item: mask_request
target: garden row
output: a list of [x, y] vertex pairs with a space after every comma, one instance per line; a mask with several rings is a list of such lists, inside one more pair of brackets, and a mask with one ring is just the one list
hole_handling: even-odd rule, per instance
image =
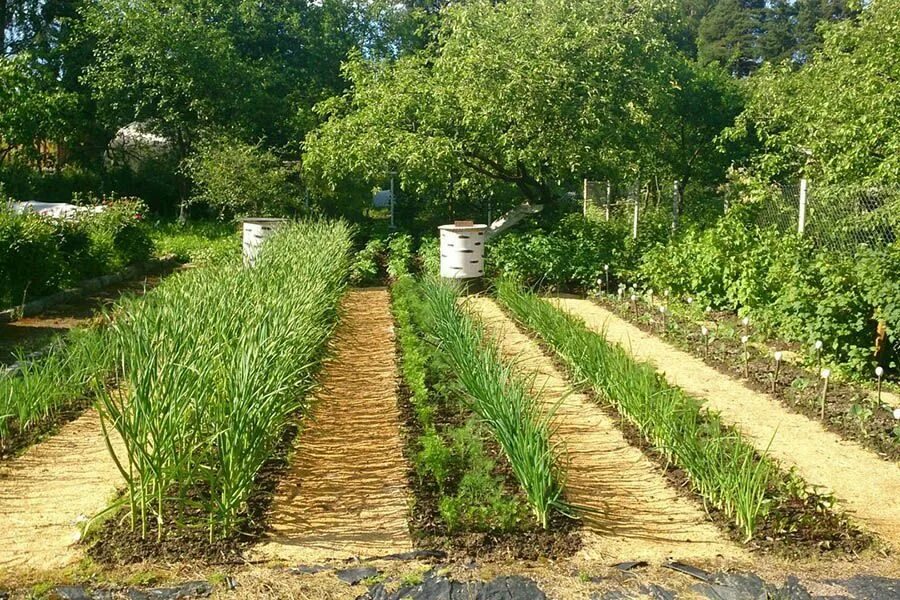
[[519, 555], [537, 555], [555, 548], [573, 547], [569, 534], [572, 522], [563, 515], [569, 512], [561, 495], [564, 476], [558, 451], [550, 444], [550, 424], [527, 387], [527, 381], [501, 360], [497, 347], [486, 339], [475, 321], [460, 308], [456, 290], [434, 280], [418, 281], [408, 274], [393, 281], [392, 292], [402, 379], [401, 400], [407, 420], [406, 455], [412, 466], [411, 486], [415, 499], [411, 515], [411, 528], [423, 545], [440, 545], [469, 552], [500, 550]]
[[[344, 224], [309, 223], [291, 227], [267, 245], [256, 268], [245, 269], [237, 255], [169, 278], [146, 296], [122, 301], [109, 325], [71, 333], [67, 344], [58, 347], [45, 358], [25, 367], [19, 376], [0, 379], [0, 399], [6, 403], [1, 440], [5, 441], [77, 404], [97, 403], [106, 433], [124, 442], [109, 447], [128, 489], [107, 514], [124, 507], [125, 527], [137, 537], [161, 539], [169, 533], [191, 532], [211, 541], [233, 536], [250, 517], [248, 506], [262, 468], [276, 451], [289, 421], [301, 413], [335, 322], [348, 271], [351, 230]], [[118, 538], [128, 538], [128, 532], [116, 531]], [[122, 526], [117, 518], [109, 526]]]
[[827, 364], [823, 341], [816, 341], [807, 348], [769, 339], [750, 317], [739, 318], [731, 313], [704, 309], [695, 301], [623, 290], [621, 295], [599, 294], [595, 301], [624, 319], [707, 362], [727, 376], [742, 380], [754, 389], [778, 398], [785, 407], [817, 421], [844, 438], [853, 439], [892, 460], [900, 459], [900, 408], [887, 390], [887, 373], [882, 367], [871, 370], [868, 387], [835, 375]]
[[635, 361], [628, 353], [587, 328], [584, 323], [535, 295], [522, 291], [519, 285], [504, 279], [498, 286], [498, 298], [517, 321], [541, 340], [577, 381], [583, 381], [594, 393], [601, 404], [609, 407], [624, 420], [632, 441], [658, 460], [663, 467], [681, 474], [687, 484], [734, 532], [738, 540], [758, 546], [776, 545], [783, 551], [796, 552], [804, 548], [832, 548], [855, 551], [869, 544], [872, 540], [856, 528], [846, 516], [833, 510], [833, 499], [816, 493], [812, 487], [755, 448], [716, 414], [703, 408], [699, 401], [666, 384], [653, 367]]
[[632, 239], [628, 223], [620, 218], [606, 221], [599, 215], [572, 215], [505, 235], [488, 249], [489, 272], [517, 277], [527, 285], [566, 291], [585, 291], [602, 289], [610, 294], [621, 282], [643, 289], [668, 290], [672, 297], [691, 298], [700, 306], [750, 316], [764, 334], [810, 349], [816, 340], [821, 340], [824, 358], [853, 377], [870, 378], [876, 366], [882, 366], [887, 377], [897, 379], [900, 367], [898, 336], [900, 329], [900, 247], [897, 243], [880, 249], [861, 247], [851, 256], [816, 248], [808, 239], [758, 226], [757, 207], [751, 203], [734, 205], [714, 224], [686, 224], [672, 237], [667, 214], [655, 219], [651, 213], [637, 240]]

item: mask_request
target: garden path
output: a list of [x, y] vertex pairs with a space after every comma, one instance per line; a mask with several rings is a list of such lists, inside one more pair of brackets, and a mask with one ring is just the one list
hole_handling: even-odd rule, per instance
[[671, 487], [657, 467], [639, 450], [628, 443], [614, 421], [599, 407], [584, 395], [575, 392], [537, 343], [521, 331], [492, 299], [472, 296], [466, 303], [472, 313], [482, 321], [488, 334], [499, 343], [502, 354], [515, 363], [522, 373], [533, 378], [533, 388], [547, 411], [554, 410], [554, 442], [563, 446], [569, 460], [565, 485], [568, 502], [598, 511], [582, 515], [585, 523], [581, 557], [609, 562], [643, 560], [659, 563], [670, 558], [710, 561], [723, 557], [730, 559], [746, 559], [744, 551], [728, 540], [707, 518], [703, 509]]
[[[75, 420], [63, 426], [58, 433], [28, 449], [24, 454], [0, 465], [0, 580], [6, 579], [12, 573], [28, 571], [47, 571], [72, 564], [81, 558], [84, 548], [76, 544], [81, 534], [79, 525], [108, 506], [123, 480], [108, 451], [97, 410], [91, 409]], [[118, 435], [112, 432], [112, 443], [120, 455], [124, 452]]]
[[900, 546], [900, 466], [882, 459], [853, 442], [842, 439], [806, 417], [786, 410], [777, 399], [751, 389], [707, 365], [703, 361], [675, 348], [625, 321], [589, 300], [562, 298], [551, 300], [563, 309], [584, 320], [588, 327], [627, 350], [638, 360], [648, 362], [663, 373], [668, 382], [705, 403], [706, 407], [720, 413], [725, 421], [735, 426], [761, 451], [768, 449], [768, 453], [786, 467], [794, 467], [807, 482], [833, 493], [844, 509], [852, 513], [860, 524], [890, 543]]
[[269, 537], [256, 550], [265, 557], [289, 561], [310, 563], [359, 556], [375, 556], [412, 550], [407, 520], [408, 507], [407, 466], [403, 456], [400, 429], [401, 418], [397, 401], [397, 370], [392, 317], [389, 293], [381, 288], [349, 291], [342, 304], [342, 319], [332, 341], [332, 357], [324, 368], [308, 424], [298, 435], [291, 466], [276, 491], [269, 522]]

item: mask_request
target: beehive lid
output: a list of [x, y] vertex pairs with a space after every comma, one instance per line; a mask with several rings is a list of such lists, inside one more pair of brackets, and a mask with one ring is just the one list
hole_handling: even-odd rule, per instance
[[242, 219], [242, 223], [257, 224], [264, 224], [283, 223], [287, 222], [287, 219], [281, 218], [246, 218]]
[[483, 224], [476, 224], [472, 221], [456, 221], [451, 225], [444, 225], [439, 227], [440, 230], [455, 231], [479, 231], [487, 229], [488, 226]]

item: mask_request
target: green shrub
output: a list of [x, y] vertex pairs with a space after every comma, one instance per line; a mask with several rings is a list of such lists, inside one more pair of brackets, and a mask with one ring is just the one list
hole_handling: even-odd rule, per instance
[[[659, 290], [671, 290], [675, 295], [695, 297], [704, 305], [754, 314], [755, 320], [781, 337], [810, 347], [817, 340], [823, 340], [826, 355], [832, 362], [869, 377], [874, 363], [874, 342], [878, 321], [884, 322], [890, 335], [896, 337], [900, 321], [900, 254], [897, 244], [882, 251], [861, 247], [855, 256], [846, 256], [824, 249], [817, 249], [801, 237], [758, 227], [753, 223], [753, 206], [738, 206], [709, 229], [690, 228], [671, 243], [658, 246], [644, 254], [638, 276], [646, 286]], [[878, 360], [886, 368], [897, 369], [897, 354], [889, 346]]]
[[128, 198], [110, 200], [103, 203], [104, 211], [96, 214], [87, 215], [79, 218], [90, 235], [93, 259], [104, 264], [104, 271], [109, 272], [119, 270], [131, 264], [146, 260], [152, 256], [154, 248], [153, 243], [143, 222], [146, 214], [146, 207], [140, 199]]
[[34, 214], [15, 214], [5, 209], [0, 209], [0, 279], [5, 283], [0, 289], [0, 300], [3, 306], [15, 304], [56, 291], [67, 282], [67, 270], [65, 258], [60, 249], [55, 220], [47, 219]]
[[421, 272], [426, 276], [437, 277], [440, 273], [440, 245], [439, 238], [435, 237], [424, 238], [421, 242], [417, 254]]
[[391, 280], [395, 280], [401, 276], [409, 273], [412, 265], [413, 243], [411, 236], [404, 234], [394, 234], [388, 238], [387, 247], [386, 271]]
[[351, 265], [350, 274], [350, 283], [356, 286], [378, 284], [382, 278], [383, 263], [386, 246], [384, 241], [378, 237], [367, 242], [363, 249], [356, 254]]
[[622, 219], [607, 221], [597, 216], [584, 217], [579, 214], [569, 214], [550, 226], [511, 231], [487, 245], [487, 271], [492, 276], [506, 275], [524, 282], [528, 285], [556, 289], [585, 290], [595, 288], [599, 279], [605, 275], [604, 267], [609, 264], [612, 277], [617, 280], [629, 277], [635, 269], [641, 252], [658, 234], [652, 220], [648, 219], [646, 236], [636, 241], [631, 238], [631, 225]]
[[204, 140], [199, 146], [196, 153], [187, 162], [187, 171], [196, 186], [192, 202], [205, 204], [217, 210], [221, 216], [284, 217], [298, 214], [302, 208], [302, 192], [294, 181], [295, 169], [283, 165], [279, 158], [259, 145], [252, 145], [228, 136], [220, 136]]
[[60, 219], [45, 217], [32, 213], [17, 214], [5, 209], [0, 209], [0, 277], [6, 283], [0, 290], [0, 304], [7, 306], [50, 294], [85, 279], [117, 271], [131, 264], [148, 259], [153, 253], [153, 244], [142, 221], [144, 208], [140, 201], [132, 199], [106, 201], [103, 212], [82, 214], [73, 219]]

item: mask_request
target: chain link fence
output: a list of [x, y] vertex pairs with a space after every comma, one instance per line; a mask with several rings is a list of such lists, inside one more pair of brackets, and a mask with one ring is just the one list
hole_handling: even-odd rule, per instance
[[771, 227], [783, 232], [797, 232], [810, 240], [817, 247], [836, 252], [852, 254], [862, 245], [874, 248], [882, 248], [895, 242], [900, 231], [900, 190], [883, 187], [855, 188], [844, 186], [817, 186], [812, 182], [801, 181], [795, 184], [774, 185], [772, 191], [758, 204], [757, 223], [763, 227]]

